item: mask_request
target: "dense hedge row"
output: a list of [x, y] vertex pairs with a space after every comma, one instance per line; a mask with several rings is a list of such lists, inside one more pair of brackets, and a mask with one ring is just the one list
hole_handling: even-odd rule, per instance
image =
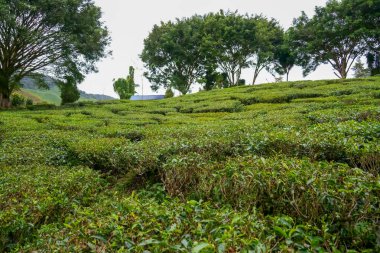
[[238, 87], [212, 91], [158, 101], [120, 102], [116, 101], [70, 105], [60, 108], [5, 111], [0, 112], [0, 251], [92, 251], [103, 252], [128, 250], [132, 252], [203, 252], [330, 251], [365, 250], [369, 252], [378, 250], [380, 209], [380, 122], [379, 78], [360, 80], [297, 82]]

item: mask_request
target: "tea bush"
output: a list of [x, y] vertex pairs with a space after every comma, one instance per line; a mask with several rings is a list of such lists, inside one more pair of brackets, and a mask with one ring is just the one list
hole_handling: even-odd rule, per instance
[[166, 190], [174, 196], [186, 194], [188, 198], [213, 200], [218, 203], [226, 204], [242, 210], [249, 210], [256, 209], [267, 215], [285, 215], [297, 218], [298, 222], [305, 222], [319, 226], [322, 219], [330, 231], [345, 231], [345, 237], [341, 237], [348, 245], [356, 237], [362, 236], [354, 227], [360, 223], [365, 224], [368, 230], [359, 241], [363, 243], [368, 239], [375, 245], [375, 235], [371, 238], [369, 234], [376, 235], [378, 217], [372, 215], [380, 209], [380, 189], [376, 177], [359, 169], [353, 169], [346, 165], [326, 163], [327, 162], [312, 163], [307, 160], [290, 159], [285, 157], [275, 157], [268, 159], [257, 157], [239, 157], [230, 159], [224, 163], [210, 164], [196, 157], [185, 159], [175, 159], [165, 166], [163, 174], [163, 180]]
[[75, 167], [71, 168], [63, 167], [31, 166], [0, 167], [0, 211], [0, 251], [12, 249], [15, 245], [33, 240], [33, 233], [45, 224], [64, 221], [66, 215], [73, 211], [77, 205], [87, 206], [93, 201], [95, 197], [105, 186], [105, 181], [101, 179], [98, 173], [87, 168], [81, 167]]
[[380, 158], [380, 101], [376, 95], [380, 89], [380, 77], [363, 79], [304, 81], [238, 87], [216, 90], [156, 101], [110, 101], [84, 102], [59, 107], [47, 105], [33, 105], [23, 108], [0, 111], [0, 251], [11, 252], [275, 252], [379, 252], [380, 192], [379, 178]]

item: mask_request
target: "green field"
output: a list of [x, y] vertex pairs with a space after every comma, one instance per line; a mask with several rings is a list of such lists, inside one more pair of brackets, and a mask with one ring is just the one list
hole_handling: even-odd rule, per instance
[[40, 100], [45, 102], [46, 103], [54, 104], [56, 105], [60, 105], [61, 103], [60, 91], [58, 87], [56, 86], [53, 87], [49, 89], [23, 89], [21, 90], [32, 95], [39, 98]]
[[243, 86], [194, 94], [158, 101], [120, 101], [90, 102], [53, 109], [33, 108], [21, 110], [0, 111], [0, 252], [229, 252], [380, 252], [380, 77], [361, 79], [288, 82], [253, 86]]
[[[35, 103], [45, 103], [56, 105], [60, 105], [62, 100], [61, 97], [61, 92], [58, 86], [54, 86], [48, 89], [30, 89], [22, 88], [21, 90], [21, 94], [27, 98], [31, 98], [34, 102]], [[79, 101], [96, 101], [96, 99], [92, 98], [85, 97], [82, 95], [79, 99]]]

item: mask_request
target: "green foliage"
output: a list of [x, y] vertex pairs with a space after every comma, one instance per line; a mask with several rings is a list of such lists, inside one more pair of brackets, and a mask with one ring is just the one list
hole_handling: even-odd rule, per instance
[[73, 78], [69, 77], [67, 77], [66, 80], [66, 82], [61, 82], [59, 85], [59, 86], [61, 93], [61, 104], [64, 105], [68, 103], [73, 103], [77, 101], [80, 97], [80, 93], [75, 83], [75, 81]]
[[274, 71], [281, 75], [286, 75], [286, 81], [289, 81], [289, 74], [291, 70], [295, 65], [299, 64], [300, 58], [299, 60], [299, 56], [297, 53], [297, 49], [293, 47], [292, 42], [291, 44], [292, 39], [289, 32], [287, 32], [283, 34], [283, 38], [282, 43], [278, 46], [276, 47], [274, 55]]
[[27, 101], [25, 102], [26, 106], [32, 106], [33, 104], [33, 100], [29, 98], [25, 100]]
[[8, 43], [0, 43], [1, 50], [0, 65], [0, 106], [6, 105], [10, 95], [20, 84], [21, 79], [26, 76], [38, 78], [47, 71], [51, 72], [58, 78], [64, 80], [68, 75], [78, 83], [83, 80], [84, 75], [95, 70], [95, 62], [107, 55], [106, 48], [110, 41], [107, 29], [100, 20], [101, 16], [101, 9], [95, 6], [94, 2], [89, 0], [78, 0], [66, 1], [60, 0], [48, 1], [28, 1], [0, 0], [1, 9], [0, 22], [1, 31], [0, 36], [0, 41]]
[[373, 1], [367, 0], [345, 0], [341, 1], [329, 1], [325, 7], [316, 7], [314, 16], [310, 19], [304, 12], [300, 18], [295, 20], [290, 32], [293, 42], [302, 59], [302, 65], [304, 68], [304, 76], [317, 68], [321, 64], [329, 62], [334, 69], [334, 74], [338, 77], [343, 79], [347, 78], [348, 73], [356, 59], [361, 57], [366, 52], [378, 52], [379, 46], [379, 32], [377, 28], [379, 24], [378, 18], [380, 11], [379, 7], [380, 3], [378, 0]]
[[28, 89], [22, 88], [22, 92], [23, 91], [31, 95], [32, 96], [36, 97], [42, 101], [44, 101], [41, 103], [48, 103], [58, 105], [60, 105], [62, 101], [61, 96], [61, 92], [58, 86], [50, 88], [48, 90], [38, 89]]
[[379, 75], [380, 73], [380, 54], [377, 52], [369, 52], [367, 55], [367, 62], [370, 72], [370, 73], [372, 76]]
[[359, 60], [358, 60], [353, 67], [354, 74], [355, 78], [361, 78], [368, 77], [370, 75], [369, 70], [365, 68], [363, 63]]
[[75, 104], [62, 107], [23, 109], [0, 112], [0, 251], [12, 252], [55, 251], [67, 252], [90, 251], [121, 252], [243, 252], [258, 251], [315, 252], [380, 251], [377, 241], [380, 201], [379, 175], [380, 161], [380, 118], [379, 103], [380, 79], [375, 77], [360, 79], [285, 82], [253, 86], [239, 86], [155, 101], [107, 101]]
[[251, 42], [251, 52], [250, 56], [254, 58], [250, 62], [250, 64], [253, 68], [254, 72], [253, 77], [252, 84], [255, 84], [259, 74], [264, 69], [270, 70], [271, 65], [275, 59], [275, 53], [281, 45], [283, 40], [283, 33], [282, 29], [277, 21], [273, 19], [268, 20], [268, 19], [264, 17], [259, 16], [254, 18], [253, 25], [255, 25], [255, 40]]
[[11, 97], [11, 105], [14, 107], [19, 107], [25, 105], [25, 97], [24, 97], [21, 95], [17, 94], [13, 94]]
[[171, 90], [170, 88], [166, 90], [165, 94], [165, 98], [170, 98], [174, 97], [174, 91], [173, 93], [172, 88]]
[[[378, 18], [380, 15], [380, 0], [343, 0], [342, 3], [347, 12], [347, 15], [351, 16], [355, 23], [356, 28], [365, 32], [367, 38], [367, 42], [369, 51], [378, 55], [380, 47], [380, 32], [378, 28], [380, 24], [380, 20]], [[379, 69], [379, 66], [376, 67]]]
[[[153, 83], [152, 89], [157, 90], [161, 87], [178, 89], [182, 94], [188, 93], [191, 86], [197, 81], [202, 84], [204, 90], [229, 87], [241, 85], [240, 78], [243, 69], [253, 68], [253, 85], [260, 74], [265, 69], [273, 74], [285, 75], [288, 82], [290, 70], [296, 65], [302, 66], [305, 76], [322, 64], [331, 64], [337, 77], [346, 79], [355, 60], [366, 54], [371, 75], [379, 74], [380, 24], [378, 18], [380, 11], [380, 0], [335, 0], [327, 2], [326, 7], [315, 7], [315, 14], [310, 18], [304, 13], [298, 18], [294, 20], [293, 26], [285, 34], [278, 21], [259, 15], [254, 16], [244, 15], [229, 11], [225, 12], [209, 13], [203, 16], [195, 15], [189, 18], [179, 19], [156, 25], [144, 42], [144, 49], [140, 57], [148, 70], [144, 75]], [[282, 80], [279, 76], [277, 82]]]
[[204, 17], [204, 30], [203, 43], [202, 47], [206, 50], [204, 54], [207, 59], [209, 64], [213, 63], [220, 69], [222, 73], [226, 73], [227, 87], [237, 86], [243, 68], [248, 67], [249, 59], [253, 50], [252, 44], [255, 43], [255, 25], [252, 18], [245, 17], [235, 12], [225, 12], [221, 11], [218, 13], [210, 13]]
[[120, 97], [120, 99], [129, 99], [136, 93], [135, 88], [139, 86], [134, 82], [134, 69], [131, 65], [129, 68], [129, 74], [126, 79], [120, 78], [115, 81], [114, 82], [113, 87], [114, 85], [114, 90]]
[[202, 65], [204, 61], [201, 50], [202, 34], [201, 27], [202, 18], [198, 16], [193, 17], [184, 19], [178, 19], [174, 22], [161, 23], [160, 26], [155, 25], [148, 37], [144, 41], [144, 47], [141, 58], [148, 70], [145, 75], [152, 84], [151, 89], [158, 90], [160, 86], [167, 88], [175, 88], [183, 94], [188, 94], [190, 87], [202, 73]]
[[196, 15], [185, 19], [178, 19], [174, 22], [161, 23], [160, 26], [155, 26], [149, 36], [144, 40], [144, 49], [140, 57], [149, 71], [144, 75], [153, 83], [152, 89], [156, 90], [162, 86], [166, 88], [170, 87], [178, 90], [183, 94], [188, 93], [192, 84], [200, 80], [206, 90], [241, 85], [241, 74], [243, 69], [253, 65], [254, 71], [254, 82], [262, 70], [270, 65], [273, 60], [273, 52], [275, 48], [281, 41], [282, 31], [277, 21], [260, 16], [244, 16], [234, 12], [219, 12], [201, 16]]
[[63, 222], [67, 213], [73, 212], [77, 205], [89, 205], [94, 199], [96, 195], [105, 185], [99, 174], [87, 168], [79, 167], [68, 168], [64, 167], [60, 168], [56, 167], [38, 166], [18, 166], [14, 167], [1, 167], [0, 180], [2, 183], [0, 186], [0, 196], [2, 200], [0, 204], [1, 209], [0, 216], [0, 251], [13, 249], [19, 243], [27, 242], [32, 239], [31, 235], [40, 228], [46, 224], [54, 222]]

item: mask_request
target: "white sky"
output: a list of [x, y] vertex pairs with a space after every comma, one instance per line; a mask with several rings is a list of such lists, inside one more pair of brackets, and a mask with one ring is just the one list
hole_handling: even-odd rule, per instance
[[[292, 24], [293, 18], [298, 17], [303, 10], [309, 15], [313, 15], [315, 6], [323, 6], [328, 0], [139, 0], [135, 1], [129, 0], [95, 0], [95, 3], [102, 8], [103, 14], [103, 19], [109, 29], [112, 39], [111, 50], [114, 52], [112, 56], [98, 63], [99, 72], [88, 75], [86, 79], [78, 88], [90, 93], [105, 94], [117, 97], [113, 90], [112, 82], [113, 78], [126, 77], [128, 73], [128, 69], [130, 65], [136, 67], [135, 76], [136, 83], [141, 84], [143, 63], [139, 60], [139, 55], [142, 51], [143, 47], [143, 41], [148, 35], [154, 24], [158, 24], [162, 21], [174, 20], [177, 17], [188, 17], [194, 14], [204, 14], [210, 12], [218, 12], [220, 9], [233, 11], [237, 10], [241, 13], [260, 14], [277, 19], [283, 27], [287, 28]], [[313, 73], [306, 77], [306, 79], [324, 79], [335, 78], [331, 67], [327, 65], [319, 68]], [[300, 80], [304, 79], [300, 68], [294, 68], [290, 74], [290, 80]], [[264, 72], [259, 75], [258, 83], [272, 82], [275, 79], [268, 73]], [[245, 78], [248, 84], [252, 79], [252, 71], [246, 70], [241, 78]], [[144, 78], [144, 94], [156, 94], [150, 90], [148, 81]], [[137, 91], [141, 94], [141, 86]], [[162, 94], [163, 90], [158, 92]], [[197, 88], [192, 91], [197, 91]]]

